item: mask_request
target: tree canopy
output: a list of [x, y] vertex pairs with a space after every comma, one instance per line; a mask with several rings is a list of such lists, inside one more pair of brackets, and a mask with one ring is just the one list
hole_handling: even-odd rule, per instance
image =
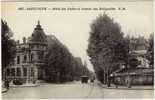
[[[46, 68], [46, 73], [48, 76], [48, 77], [47, 81], [54, 82], [63, 82], [75, 80], [78, 80], [82, 74], [84, 74], [83, 70], [86, 69], [85, 66], [84, 67], [81, 60], [82, 59], [78, 57], [74, 57], [70, 52], [67, 47], [58, 40], [56, 39], [57, 38], [51, 35], [47, 37], [48, 43], [48, 48], [47, 53], [45, 58]], [[87, 70], [88, 72], [88, 69]]]
[[89, 42], [87, 52], [90, 58], [91, 58], [91, 62], [93, 65], [98, 78], [101, 82], [106, 83], [108, 82], [108, 77], [110, 73], [118, 68], [120, 64], [126, 63], [128, 54], [128, 47], [124, 38], [123, 37], [123, 33], [119, 24], [117, 23], [111, 18], [106, 14], [105, 14], [98, 16], [93, 22], [91, 25], [91, 28]]
[[15, 41], [12, 39], [13, 35], [13, 33], [9, 27], [6, 21], [2, 20], [1, 21], [1, 34], [2, 40], [1, 38], [2, 48], [2, 73], [6, 67], [11, 63], [15, 55], [15, 51], [16, 45]]
[[150, 36], [149, 40], [148, 41], [149, 46], [148, 44], [147, 54], [147, 57], [150, 62], [150, 64], [153, 68], [154, 64], [154, 36], [153, 32]]

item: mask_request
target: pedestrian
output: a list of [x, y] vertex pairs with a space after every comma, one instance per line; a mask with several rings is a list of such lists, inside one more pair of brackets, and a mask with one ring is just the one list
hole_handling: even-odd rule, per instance
[[91, 82], [94, 83], [95, 77], [96, 76], [92, 76], [91, 78]]
[[94, 79], [91, 79], [91, 83], [94, 83]]
[[118, 77], [113, 74], [111, 74], [110, 77], [111, 77], [111, 81], [115, 86], [115, 88], [118, 88], [118, 86], [116, 82], [115, 83], [115, 78]]
[[111, 85], [111, 78], [112, 77], [108, 76], [107, 85], [107, 87], [110, 87]]
[[5, 88], [8, 89], [9, 89], [9, 80], [5, 80]]
[[132, 79], [131, 76], [127, 76], [126, 81], [126, 86], [129, 88], [131, 88]]

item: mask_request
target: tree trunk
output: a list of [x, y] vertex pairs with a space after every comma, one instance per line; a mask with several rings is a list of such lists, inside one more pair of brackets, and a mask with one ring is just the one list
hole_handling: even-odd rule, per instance
[[110, 71], [108, 69], [107, 78], [107, 86], [110, 87], [111, 82], [110, 75]]
[[105, 69], [104, 71], [103, 76], [104, 80], [103, 78], [103, 84], [106, 84], [106, 80]]

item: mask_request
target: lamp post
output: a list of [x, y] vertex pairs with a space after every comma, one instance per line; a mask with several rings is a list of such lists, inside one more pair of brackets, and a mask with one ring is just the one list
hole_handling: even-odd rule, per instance
[[[28, 43], [28, 52], [29, 58], [29, 62], [28, 62], [31, 67], [31, 52], [30, 47], [30, 43]], [[30, 68], [29, 66], [27, 72], [28, 70], [28, 82], [30, 82]]]

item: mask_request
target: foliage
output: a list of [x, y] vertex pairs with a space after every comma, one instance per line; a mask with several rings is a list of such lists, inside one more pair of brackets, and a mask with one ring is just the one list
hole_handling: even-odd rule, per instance
[[78, 80], [82, 74], [82, 72], [84, 68], [83, 64], [82, 63], [81, 58], [73, 57], [71, 53], [69, 52], [68, 48], [59, 41], [53, 36], [48, 36], [48, 49], [45, 59], [46, 65], [47, 63], [46, 71], [47, 77], [48, 75], [47, 81], [54, 82], [64, 82], [71, 81], [75, 79], [76, 80]]
[[6, 22], [3, 20], [1, 20], [1, 33], [2, 41], [1, 39], [2, 45], [2, 73], [6, 67], [11, 63], [15, 55], [15, 51], [16, 45], [15, 47], [15, 42], [12, 38], [13, 34], [10, 29]]
[[93, 64], [97, 77], [101, 82], [106, 83], [108, 82], [108, 78], [109, 74], [117, 69], [118, 69], [119, 65], [127, 62], [128, 51], [128, 46], [126, 46], [126, 42], [124, 38], [123, 37], [123, 33], [121, 32], [121, 28], [118, 23], [115, 23], [108, 15], [104, 14], [97, 17], [97, 18], [91, 25], [91, 30], [90, 34], [89, 43], [87, 51], [88, 54], [91, 59], [91, 63]]
[[150, 65], [153, 66], [154, 66], [154, 34], [151, 34], [148, 42], [149, 42], [149, 45], [147, 51], [147, 57], [150, 62]]

